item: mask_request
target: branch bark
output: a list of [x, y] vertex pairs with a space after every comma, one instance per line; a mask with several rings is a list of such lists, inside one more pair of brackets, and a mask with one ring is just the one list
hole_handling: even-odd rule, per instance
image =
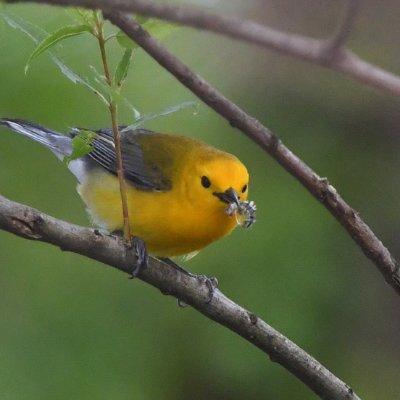
[[[234, 302], [217, 289], [210, 303], [208, 286], [195, 278], [191, 277], [156, 259], [150, 258], [149, 267], [141, 271], [139, 278], [158, 289], [164, 294], [173, 296], [192, 306], [208, 318], [228, 328], [269, 355], [271, 360], [280, 364], [306, 384], [312, 390], [322, 398], [329, 400], [359, 400], [359, 398], [348, 385], [343, 382], [303, 350], [254, 314]], [[74, 252], [101, 262], [129, 274], [136, 262], [135, 252], [127, 250], [122, 238], [103, 234], [95, 230], [78, 226], [56, 219], [37, 210], [9, 200], [0, 195], [0, 228], [23, 238], [45, 242], [58, 246], [61, 250]]]
[[[331, 69], [351, 77], [357, 81], [377, 89], [385, 91], [400, 97], [400, 77], [379, 67], [365, 61], [360, 58], [350, 50], [338, 47], [335, 52], [335, 57], [327, 57], [327, 47], [331, 43], [330, 40], [320, 40], [300, 35], [283, 32], [249, 20], [215, 14], [209, 12], [171, 5], [160, 4], [151, 0], [33, 0], [36, 3], [42, 3], [54, 5], [77, 6], [91, 8], [97, 8], [110, 12], [117, 11], [136, 13], [178, 23], [195, 28], [209, 31], [253, 44], [318, 65]], [[356, 13], [350, 7], [350, 12], [344, 20], [342, 27], [346, 27]], [[343, 34], [338, 34], [338, 42], [343, 44], [347, 37]], [[6, 0], [10, 2], [28, 2], [32, 0]], [[343, 28], [338, 32], [344, 32]]]

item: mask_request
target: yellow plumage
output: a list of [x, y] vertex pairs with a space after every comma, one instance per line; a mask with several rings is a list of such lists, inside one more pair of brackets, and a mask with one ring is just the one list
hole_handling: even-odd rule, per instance
[[[159, 256], [167, 257], [187, 254], [200, 249], [231, 232], [237, 224], [234, 215], [230, 216], [225, 211], [227, 204], [219, 200], [213, 193], [222, 192], [231, 187], [240, 195], [240, 201], [247, 200], [247, 191], [240, 193], [249, 180], [247, 170], [237, 158], [198, 141], [188, 138], [163, 134], [153, 134], [141, 139], [144, 156], [149, 155], [158, 165], [162, 164], [163, 173], [171, 180], [171, 189], [167, 191], [144, 191], [136, 188], [132, 185], [127, 184], [127, 195], [131, 233], [144, 239], [149, 253]], [[123, 230], [121, 199], [118, 180], [115, 176], [102, 169], [97, 169], [88, 175], [86, 180], [79, 186], [79, 192], [85, 202], [94, 222], [110, 231]], [[201, 183], [201, 176], [207, 176], [211, 183], [210, 188], [204, 188]]]
[[[121, 150], [126, 184], [130, 231], [132, 235], [143, 239], [150, 254], [162, 257], [183, 255], [197, 251], [214, 241], [228, 234], [238, 225], [249, 227], [255, 220], [255, 204], [246, 200], [248, 191], [248, 173], [246, 167], [234, 156], [194, 139], [166, 134], [156, 133], [142, 129], [131, 130], [121, 129]], [[79, 181], [78, 190], [94, 223], [112, 232], [123, 230], [123, 222], [120, 189], [117, 177], [117, 166], [112, 131], [108, 129], [100, 129], [93, 135], [90, 153], [68, 163], [69, 168]], [[63, 159], [71, 154], [73, 137], [80, 134], [78, 129], [72, 129], [69, 137], [27, 121], [12, 119], [0, 119], [0, 124], [32, 139], [49, 148], [58, 158]]]

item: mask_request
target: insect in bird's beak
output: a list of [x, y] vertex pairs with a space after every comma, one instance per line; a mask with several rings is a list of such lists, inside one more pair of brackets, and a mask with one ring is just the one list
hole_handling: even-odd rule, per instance
[[225, 211], [229, 216], [235, 216], [236, 221], [238, 225], [247, 229], [256, 221], [256, 204], [252, 201], [245, 201], [241, 202], [238, 195], [234, 189], [230, 188], [223, 192], [214, 192], [213, 195], [219, 198], [223, 202], [229, 204]]

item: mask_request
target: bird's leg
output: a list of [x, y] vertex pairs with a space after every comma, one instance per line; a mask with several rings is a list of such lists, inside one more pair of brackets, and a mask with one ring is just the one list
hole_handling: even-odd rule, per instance
[[131, 279], [137, 277], [142, 270], [148, 266], [148, 255], [146, 247], [144, 240], [139, 237], [135, 236], [131, 238], [131, 242], [130, 244], [131, 248], [133, 248], [136, 254], [137, 258], [137, 263], [135, 267], [131, 270]]
[[196, 278], [198, 276], [194, 274], [193, 274], [182, 267], [171, 259], [170, 258], [162, 257], [158, 257], [158, 259], [166, 264], [183, 273], [188, 276]]
[[[131, 269], [129, 278], [132, 279], [138, 276], [143, 269], [147, 267], [148, 263], [148, 254], [144, 240], [139, 237], [133, 236], [130, 241], [124, 241], [127, 252], [134, 251], [137, 258], [137, 262], [135, 266]], [[117, 231], [113, 231], [112, 234], [122, 238], [123, 236], [123, 232], [119, 230]]]
[[[197, 275], [190, 272], [185, 269], [169, 258], [159, 257], [159, 259], [168, 265], [188, 276], [196, 279], [200, 282], [205, 284], [209, 291], [209, 298], [207, 303], [210, 303], [212, 299], [216, 289], [218, 286], [218, 281], [216, 277], [210, 277], [210, 278], [205, 275]], [[178, 306], [184, 306], [181, 300], [178, 299]]]

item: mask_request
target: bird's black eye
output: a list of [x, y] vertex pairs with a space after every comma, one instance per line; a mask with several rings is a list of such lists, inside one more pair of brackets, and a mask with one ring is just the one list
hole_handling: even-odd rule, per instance
[[211, 183], [208, 177], [206, 176], [202, 176], [201, 179], [201, 183], [204, 188], [209, 188], [211, 185]]
[[245, 184], [242, 189], [241, 192], [244, 193], [246, 192], [247, 188], [247, 184]]

